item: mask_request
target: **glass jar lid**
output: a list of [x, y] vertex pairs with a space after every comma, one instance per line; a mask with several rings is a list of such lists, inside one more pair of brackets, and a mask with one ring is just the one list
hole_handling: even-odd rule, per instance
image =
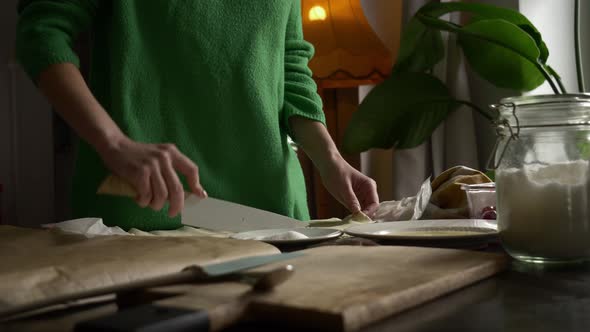
[[502, 99], [499, 104], [489, 106], [499, 112], [499, 119], [498, 123], [508, 124], [512, 127], [523, 128], [532, 127], [573, 126], [585, 125], [583, 126], [590, 126], [590, 94], [563, 94], [553, 95], [537, 95], [510, 97]]
[[489, 183], [470, 184], [460, 183], [461, 187], [462, 190], [467, 191], [487, 191], [491, 192], [495, 191], [496, 187], [495, 182], [487, 182]]

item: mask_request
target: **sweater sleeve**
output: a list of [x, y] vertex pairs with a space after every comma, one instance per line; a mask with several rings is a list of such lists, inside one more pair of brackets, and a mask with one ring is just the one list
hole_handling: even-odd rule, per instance
[[292, 0], [293, 5], [289, 16], [289, 20], [287, 25], [285, 45], [285, 92], [282, 119], [283, 125], [291, 134], [288, 121], [291, 116], [301, 116], [313, 120], [321, 122], [325, 124], [325, 117], [322, 108], [322, 102], [320, 97], [317, 92], [317, 87], [312, 77], [312, 73], [308, 66], [308, 62], [314, 53], [314, 47], [303, 39], [301, 8], [301, 1], [297, 0]]
[[16, 55], [20, 63], [31, 78], [36, 82], [40, 73], [52, 64], [69, 63], [79, 66], [79, 59], [73, 48], [73, 44], [77, 36], [89, 28], [97, 10], [97, 0], [20, 0], [18, 7], [19, 17], [17, 25], [16, 40]]

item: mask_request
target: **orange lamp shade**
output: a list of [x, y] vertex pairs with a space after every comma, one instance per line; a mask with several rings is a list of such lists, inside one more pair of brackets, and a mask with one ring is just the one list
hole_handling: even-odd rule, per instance
[[[314, 57], [309, 64], [316, 80], [367, 80], [380, 81], [388, 75], [391, 69], [393, 58], [390, 51], [376, 35], [365, 17], [360, 0], [302, 0], [302, 14], [305, 39], [314, 45], [316, 51]], [[398, 21], [400, 13], [392, 13]], [[399, 7], [401, 13], [401, 0]]]

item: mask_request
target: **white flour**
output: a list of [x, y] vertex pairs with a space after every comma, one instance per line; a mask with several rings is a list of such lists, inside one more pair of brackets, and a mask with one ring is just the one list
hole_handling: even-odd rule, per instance
[[499, 170], [496, 174], [500, 237], [503, 243], [512, 254], [560, 260], [590, 257], [590, 236], [589, 165], [588, 161], [580, 160], [549, 165], [528, 165], [521, 169], [516, 168]]

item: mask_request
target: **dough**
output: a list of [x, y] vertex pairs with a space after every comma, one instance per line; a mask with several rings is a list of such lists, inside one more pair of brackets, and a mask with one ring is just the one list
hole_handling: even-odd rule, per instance
[[352, 214], [344, 218], [343, 221], [350, 222], [363, 223], [372, 222], [373, 220], [366, 215], [366, 214], [361, 211], [359, 211], [357, 212]]

